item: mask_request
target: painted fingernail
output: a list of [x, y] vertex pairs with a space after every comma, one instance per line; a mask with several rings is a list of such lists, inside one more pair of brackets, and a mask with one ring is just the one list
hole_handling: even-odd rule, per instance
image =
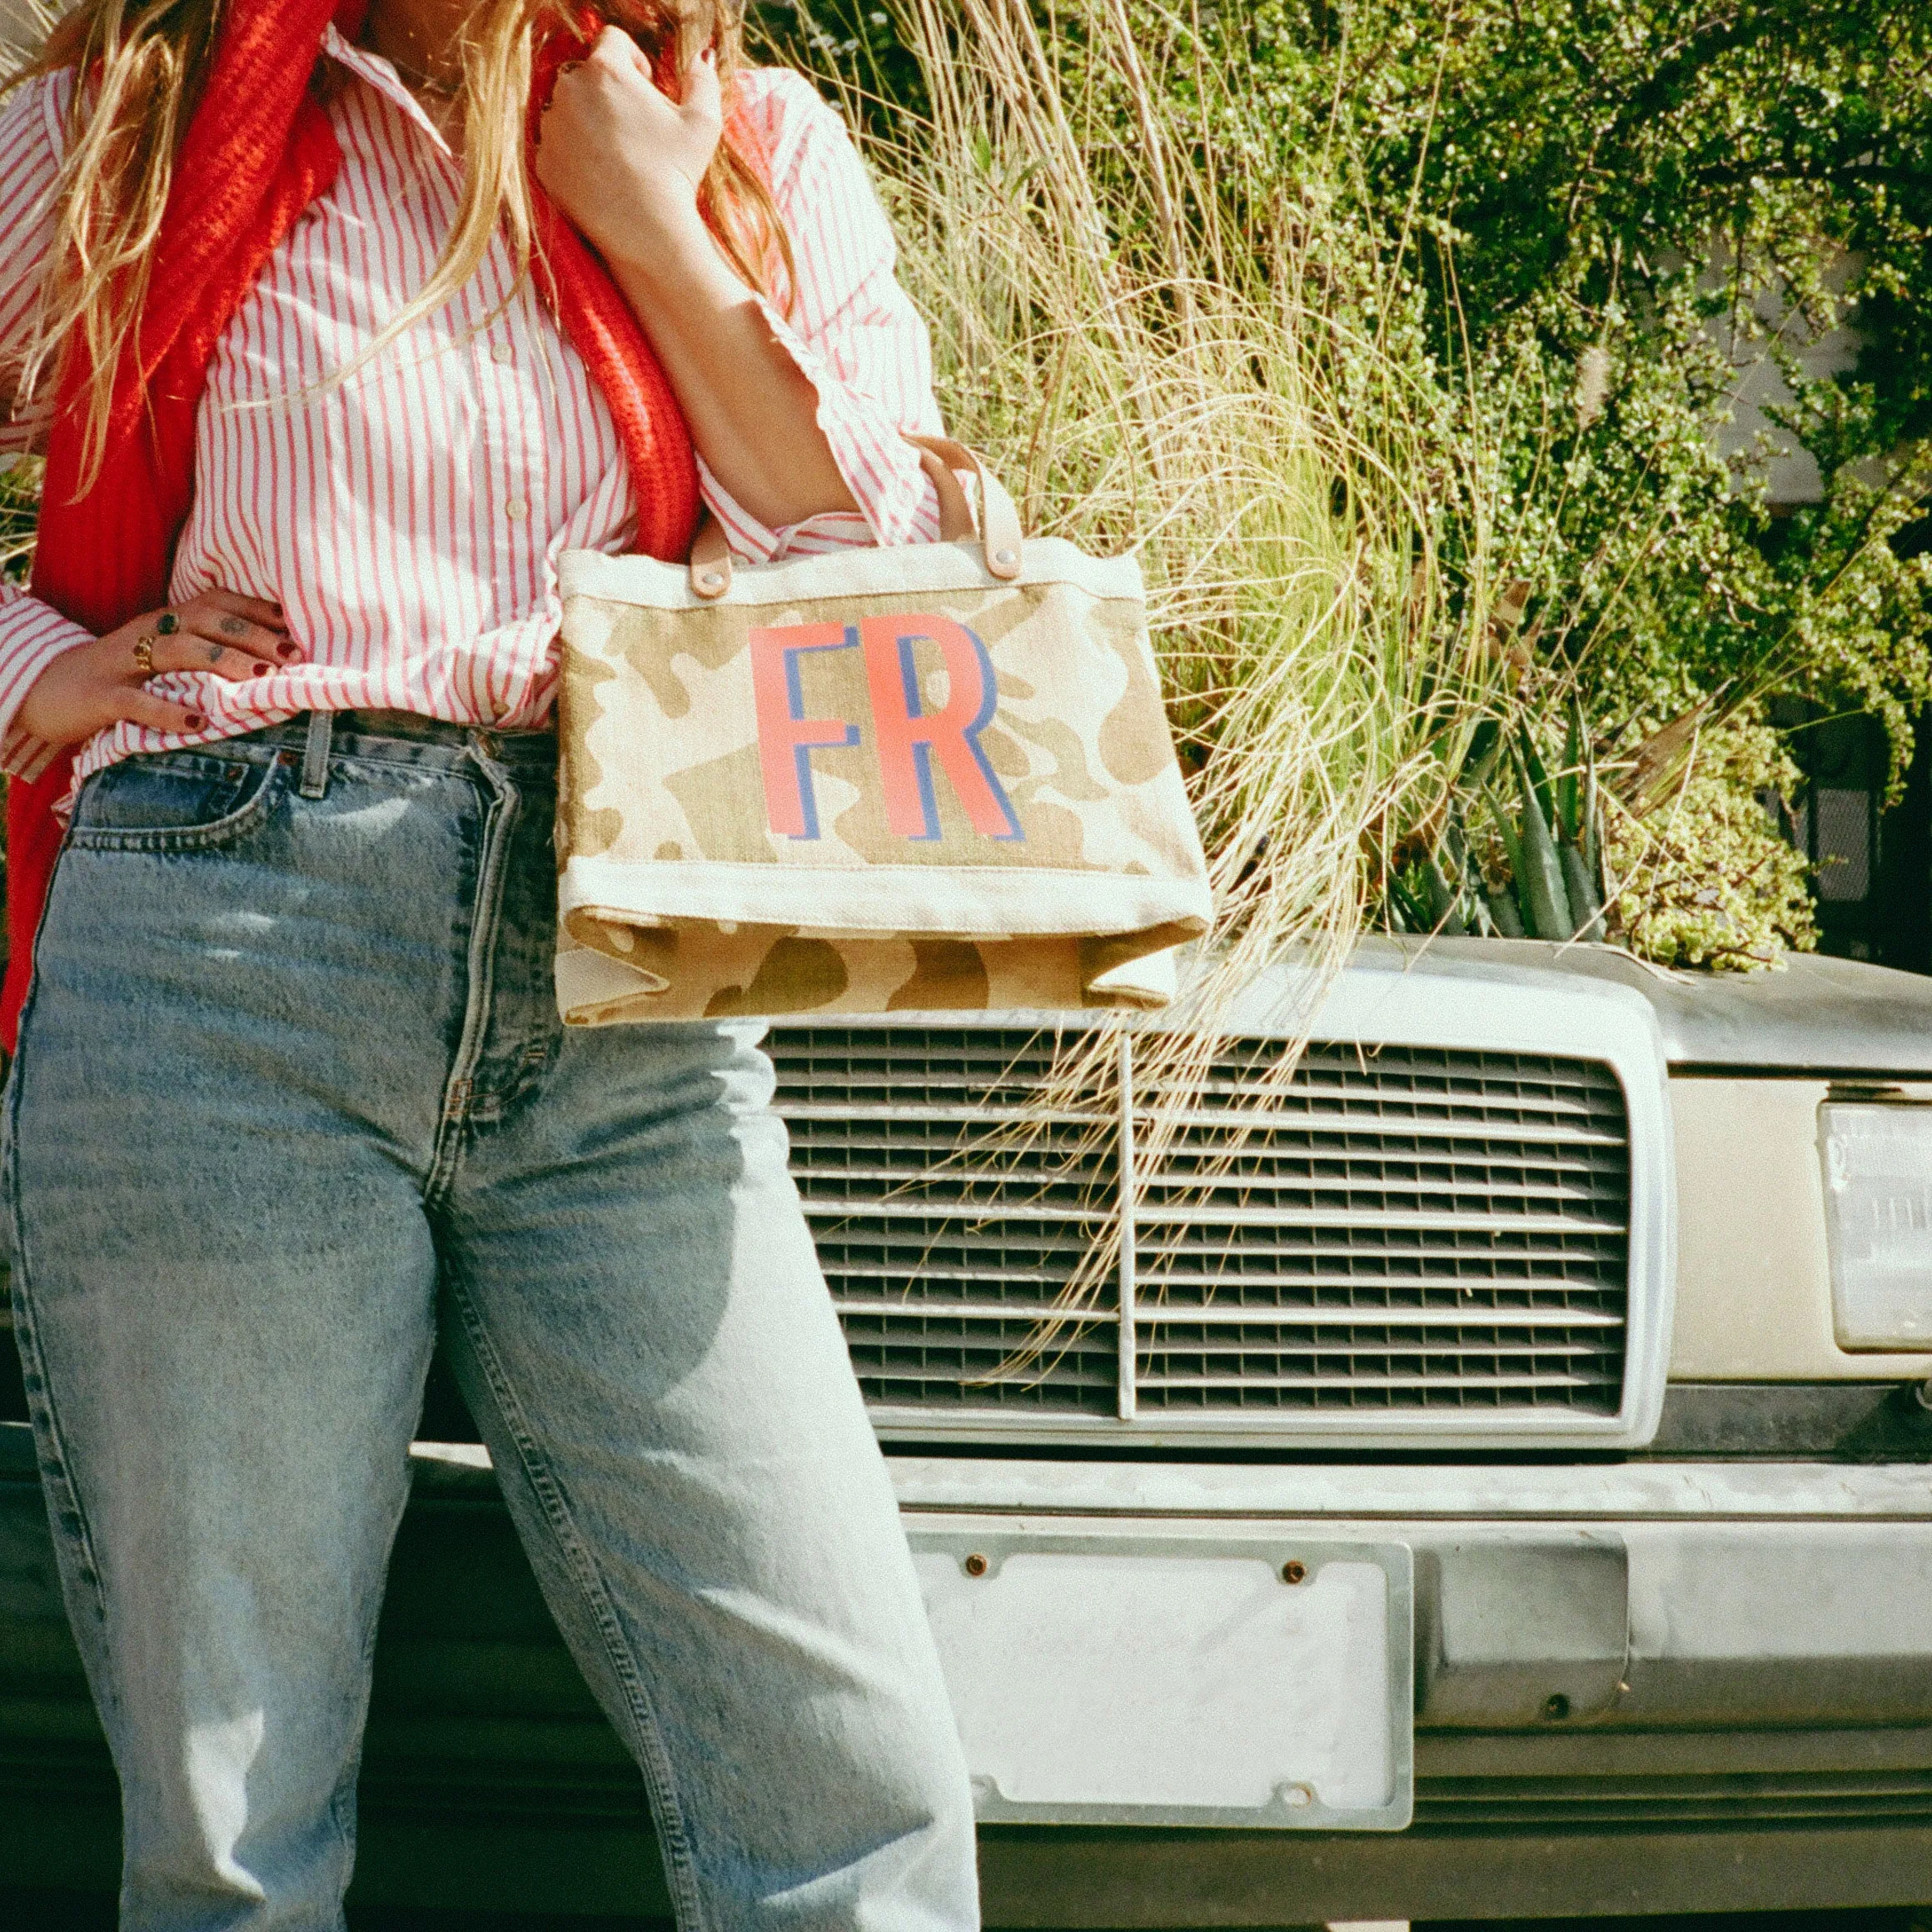
[[253, 674], [258, 677], [267, 675], [271, 674], [272, 668], [269, 664], [263, 662], [256, 662], [253, 666]]
[[185, 721], [187, 729], [192, 731], [199, 731], [206, 727], [207, 719], [203, 715], [197, 713], [188, 713]]
[[285, 660], [292, 658], [299, 655], [299, 646], [292, 642], [285, 642], [276, 646], [278, 655]]

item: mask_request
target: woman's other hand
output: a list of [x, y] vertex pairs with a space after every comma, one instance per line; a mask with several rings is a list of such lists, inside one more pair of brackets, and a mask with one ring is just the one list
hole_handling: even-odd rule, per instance
[[93, 641], [65, 651], [46, 667], [28, 691], [17, 714], [17, 724], [30, 735], [57, 746], [77, 744], [117, 722], [127, 721], [167, 733], [192, 734], [206, 728], [207, 718], [190, 707], [161, 698], [147, 689], [146, 679], [165, 672], [201, 671], [241, 684], [291, 666], [302, 658], [302, 650], [289, 638], [276, 605], [220, 590], [210, 590], [166, 610], [147, 614]]
[[819, 391], [775, 331], [756, 293], [740, 280], [698, 212], [698, 189], [720, 141], [723, 103], [715, 61], [707, 51], [684, 72], [680, 101], [670, 101], [655, 87], [648, 62], [626, 34], [606, 28], [583, 61], [560, 74], [540, 130], [535, 174], [560, 209], [600, 252], [659, 357], [707, 468], [744, 514], [775, 530], [826, 511], [853, 511], [856, 502], [819, 420]]
[[697, 217], [697, 191], [720, 138], [723, 107], [714, 57], [707, 48], [684, 73], [681, 102], [670, 100], [655, 85], [649, 63], [632, 38], [615, 27], [605, 27], [583, 61], [570, 63], [560, 72], [541, 122], [535, 164], [538, 181], [562, 211], [615, 267], [638, 262], [670, 240], [685, 241]]

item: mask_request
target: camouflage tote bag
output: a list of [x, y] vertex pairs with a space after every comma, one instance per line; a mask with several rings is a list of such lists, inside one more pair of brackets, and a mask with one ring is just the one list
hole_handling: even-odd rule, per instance
[[714, 525], [701, 532], [689, 566], [579, 550], [562, 558], [558, 1000], [566, 1022], [592, 1024], [726, 1016], [1008, 1008], [1157, 1007], [1173, 996], [1173, 949], [1206, 930], [1212, 909], [1203, 854], [1159, 696], [1136, 560], [1093, 559], [1064, 540], [1023, 540], [1010, 497], [980, 472], [980, 534], [955, 469], [978, 472], [976, 459], [945, 439], [914, 438], [941, 495], [943, 542], [889, 549], [854, 549], [735, 569]]

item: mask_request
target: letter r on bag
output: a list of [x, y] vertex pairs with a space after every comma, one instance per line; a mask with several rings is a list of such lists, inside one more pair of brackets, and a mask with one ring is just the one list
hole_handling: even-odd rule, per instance
[[[998, 699], [996, 675], [984, 644], [974, 632], [952, 619], [927, 612], [864, 617], [857, 627], [864, 653], [888, 824], [893, 833], [912, 840], [936, 840], [942, 835], [932, 766], [938, 762], [975, 830], [989, 838], [1018, 840], [1025, 836], [978, 739], [995, 714]], [[946, 674], [947, 692], [944, 703], [930, 713], [923, 708], [914, 647], [922, 641], [938, 648]]]
[[857, 745], [859, 729], [844, 720], [805, 717], [799, 660], [804, 654], [856, 648], [860, 640], [853, 626], [828, 623], [750, 629], [748, 637], [768, 824], [774, 833], [800, 839], [817, 839], [820, 834], [809, 758], [812, 749]]

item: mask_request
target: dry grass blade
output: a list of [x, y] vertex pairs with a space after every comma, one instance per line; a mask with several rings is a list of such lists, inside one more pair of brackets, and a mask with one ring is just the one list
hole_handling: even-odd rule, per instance
[[1700, 700], [1646, 737], [1629, 756], [1628, 763], [1613, 774], [1611, 785], [1620, 804], [1635, 817], [1642, 818], [1680, 790], [1695, 758], [1698, 734], [1718, 714], [1711, 700]]

